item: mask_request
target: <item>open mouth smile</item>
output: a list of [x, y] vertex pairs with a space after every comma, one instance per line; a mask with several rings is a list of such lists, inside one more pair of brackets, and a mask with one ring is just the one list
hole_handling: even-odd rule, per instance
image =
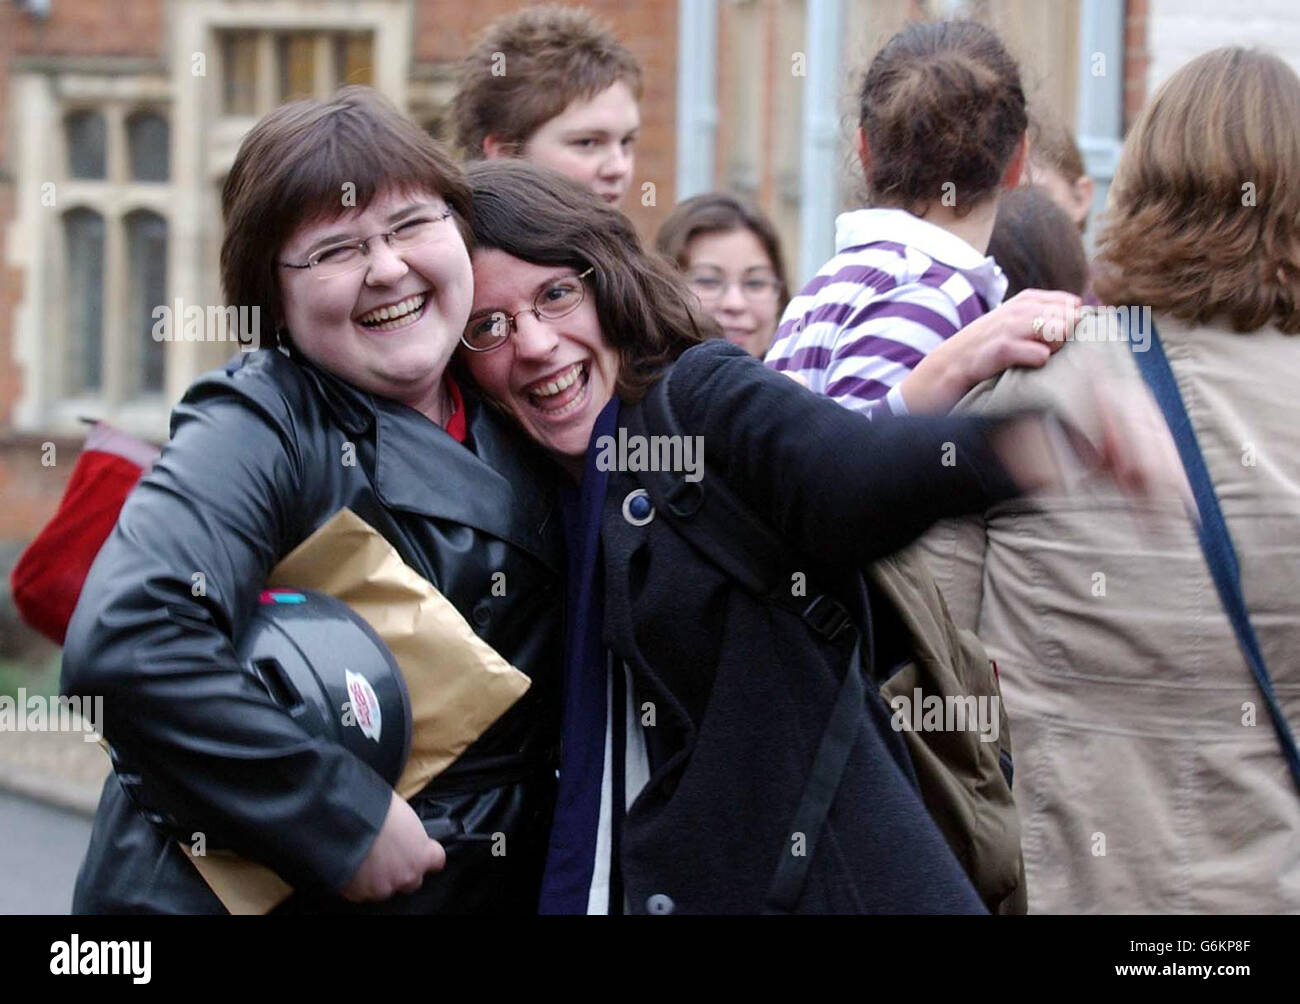
[[422, 316], [424, 308], [430, 298], [430, 293], [426, 292], [408, 297], [396, 303], [377, 308], [355, 318], [356, 322], [369, 331], [386, 332], [400, 329], [414, 323]]
[[524, 386], [521, 391], [532, 409], [551, 420], [567, 417], [581, 409], [589, 398], [589, 362], [579, 362], [545, 378]]

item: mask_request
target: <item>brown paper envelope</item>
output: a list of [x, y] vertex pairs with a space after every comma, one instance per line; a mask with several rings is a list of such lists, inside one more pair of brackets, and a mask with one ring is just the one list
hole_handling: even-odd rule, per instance
[[[413, 727], [410, 756], [395, 788], [401, 797], [410, 798], [450, 764], [528, 689], [531, 681], [476, 635], [452, 604], [435, 587], [403, 562], [394, 548], [375, 530], [345, 507], [275, 566], [266, 587], [318, 590], [342, 600], [367, 621], [388, 646], [401, 669], [410, 695]], [[187, 856], [231, 914], [263, 914], [288, 897], [292, 889], [269, 869], [231, 854], [216, 852], [197, 858], [182, 844]]]

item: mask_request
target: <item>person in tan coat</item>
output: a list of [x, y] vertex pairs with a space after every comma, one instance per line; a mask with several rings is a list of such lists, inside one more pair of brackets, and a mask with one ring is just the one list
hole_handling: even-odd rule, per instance
[[[1220, 602], [1191, 521], [1176, 502], [1135, 512], [1110, 488], [1084, 480], [1071, 492], [1051, 499], [1002, 503], [980, 517], [940, 525], [921, 544], [959, 624], [974, 629], [995, 659], [1016, 741], [1015, 797], [1020, 810], [1031, 912], [1300, 912], [1300, 794], [1286, 764], [1268, 712]], [[1126, 306], [1136, 319], [1130, 344], [1114, 314], [1088, 316], [1043, 370], [1014, 370], [972, 392], [958, 410], [1000, 412], [1047, 401], [1073, 414], [1094, 387], [1140, 380], [1132, 350], [1148, 347], [1153, 320], [1183, 396], [1240, 561], [1243, 594], [1283, 711], [1293, 731], [1300, 725], [1300, 279], [1300, 79], [1279, 58], [1239, 48], [1220, 48], [1190, 61], [1162, 86], [1130, 130], [1117, 171], [1096, 265], [1096, 288], [1103, 302]]]

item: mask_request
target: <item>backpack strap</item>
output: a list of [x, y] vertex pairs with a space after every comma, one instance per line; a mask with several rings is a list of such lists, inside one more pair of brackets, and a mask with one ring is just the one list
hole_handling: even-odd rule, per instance
[[[682, 471], [637, 471], [657, 511], [670, 518], [683, 537], [746, 590], [799, 616], [822, 638], [834, 642], [855, 625], [855, 619], [838, 599], [823, 592], [803, 598], [792, 595], [791, 574], [805, 569], [808, 561], [754, 513], [721, 478], [687, 482]], [[672, 369], [651, 388], [638, 407], [625, 409], [624, 416], [630, 433], [646, 436], [684, 436], [668, 397]]]
[[[863, 631], [845, 606], [827, 593], [798, 598], [792, 594], [790, 574], [801, 565], [798, 553], [770, 529], [718, 478], [688, 483], [680, 471], [642, 471], [637, 474], [655, 506], [692, 545], [749, 592], [796, 614], [818, 635], [829, 642], [853, 642], [848, 665], [791, 825], [791, 834], [803, 834], [805, 854], [795, 855], [784, 846], [767, 893], [767, 913], [788, 913], [794, 909], [802, 893], [819, 840], [860, 728], [866, 696], [863, 678], [862, 646], [864, 637], [870, 654], [871, 635], [869, 606], [861, 603]], [[629, 433], [641, 435], [683, 435], [668, 398], [671, 367], [637, 406], [623, 411]]]
[[1241, 589], [1239, 562], [1200, 446], [1153, 320], [1148, 351], [1138, 351], [1131, 335], [1132, 311], [1127, 321], [1130, 327], [1128, 341], [1142, 377], [1153, 393], [1172, 434], [1193, 493], [1200, 518], [1199, 537], [1201, 547], [1224, 609], [1232, 625], [1239, 644], [1267, 706], [1284, 756], [1296, 785], [1300, 789], [1300, 756], [1294, 736], [1277, 699]]

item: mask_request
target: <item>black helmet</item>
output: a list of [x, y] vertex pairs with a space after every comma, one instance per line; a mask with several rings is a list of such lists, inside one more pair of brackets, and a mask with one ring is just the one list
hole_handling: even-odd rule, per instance
[[310, 735], [336, 742], [362, 759], [392, 786], [398, 781], [410, 751], [412, 724], [410, 701], [402, 674], [389, 649], [365, 620], [339, 599], [311, 590], [274, 589], [261, 592], [259, 607], [240, 641], [238, 654], [242, 665]]

